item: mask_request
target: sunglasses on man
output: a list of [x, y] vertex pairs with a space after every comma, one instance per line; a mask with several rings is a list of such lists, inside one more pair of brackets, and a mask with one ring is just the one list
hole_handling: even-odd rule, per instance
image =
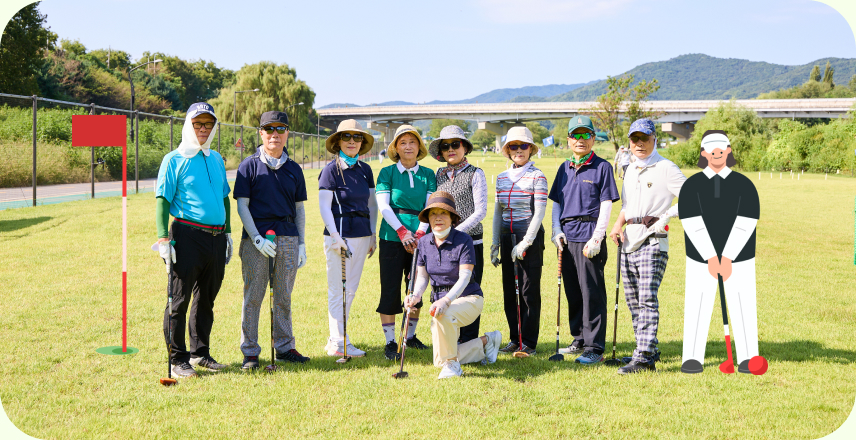
[[461, 141], [453, 141], [455, 142], [447, 143], [441, 143], [439, 146], [439, 151], [443, 152], [448, 150], [451, 149], [455, 150], [459, 148], [461, 145]]
[[217, 122], [204, 122], [206, 123], [199, 122], [196, 122], [192, 123], [194, 129], [200, 129], [204, 127], [209, 130], [213, 129], [216, 123]]
[[340, 140], [349, 141], [350, 141], [352, 138], [354, 142], [361, 142], [364, 138], [365, 137], [361, 134], [343, 133], [339, 135], [340, 139]]
[[267, 134], [271, 134], [275, 131], [280, 134], [283, 134], [289, 130], [288, 126], [284, 126], [269, 126], [261, 127], [261, 129], [265, 131]]
[[524, 151], [528, 150], [531, 145], [532, 144], [524, 143], [526, 144], [512, 145], [508, 145], [509, 150], [513, 151], [517, 151], [519, 149], [523, 151]]
[[649, 135], [643, 134], [639, 134], [641, 135], [634, 135], [630, 136], [630, 140], [634, 143], [643, 142], [648, 142], [649, 138]]
[[584, 132], [586, 133], [577, 133], [573, 134], [569, 133], [569, 137], [570, 137], [577, 140], [583, 139], [584, 140], [588, 140], [593, 138], [595, 134], [588, 132]]

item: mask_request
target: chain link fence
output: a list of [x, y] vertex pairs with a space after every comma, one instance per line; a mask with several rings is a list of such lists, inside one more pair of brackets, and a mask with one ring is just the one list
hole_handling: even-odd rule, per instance
[[[132, 193], [153, 191], [162, 157], [179, 146], [184, 118], [30, 96], [0, 94], [0, 210], [100, 197], [121, 195], [122, 165], [121, 147], [71, 147], [72, 115], [95, 114], [124, 115], [128, 117], [127, 168], [128, 191]], [[235, 170], [244, 158], [255, 153], [261, 142], [257, 127], [219, 122], [211, 148], [219, 152], [226, 162], [227, 174], [230, 180], [234, 180]], [[289, 156], [304, 169], [320, 169], [335, 156], [326, 150], [326, 136], [308, 133], [290, 132], [286, 147]], [[376, 142], [371, 151], [359, 158], [364, 161], [378, 160], [379, 152], [386, 148], [387, 142]], [[235, 147], [240, 138], [245, 148]]]

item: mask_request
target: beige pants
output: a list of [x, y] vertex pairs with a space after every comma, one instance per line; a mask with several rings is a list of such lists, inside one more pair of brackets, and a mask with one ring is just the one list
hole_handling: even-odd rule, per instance
[[472, 295], [454, 300], [444, 314], [437, 318], [432, 318], [431, 326], [434, 356], [434, 366], [441, 367], [449, 359], [457, 358], [459, 363], [463, 364], [481, 361], [485, 358], [484, 346], [480, 337], [459, 345], [457, 343], [460, 333], [460, 328], [472, 323], [482, 312], [484, 300], [482, 296]]

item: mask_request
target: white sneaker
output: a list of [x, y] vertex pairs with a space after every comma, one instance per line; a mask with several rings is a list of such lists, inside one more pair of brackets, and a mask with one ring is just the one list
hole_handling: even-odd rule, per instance
[[443, 367], [437, 379], [443, 379], [462, 376], [463, 372], [460, 363], [457, 361], [450, 361], [445, 362]]
[[327, 343], [325, 346], [325, 350], [328, 356], [342, 356], [342, 351], [343, 349], [341, 344], [329, 337]]
[[352, 343], [348, 343], [347, 348], [347, 355], [350, 357], [362, 357], [366, 355], [366, 352], [355, 347], [354, 347]]
[[485, 354], [485, 358], [482, 364], [491, 364], [496, 362], [498, 354], [502, 339], [501, 331], [494, 331], [484, 334], [487, 338], [487, 342], [484, 348]]

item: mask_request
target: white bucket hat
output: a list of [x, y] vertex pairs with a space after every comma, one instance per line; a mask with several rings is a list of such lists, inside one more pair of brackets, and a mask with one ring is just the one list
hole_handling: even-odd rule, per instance
[[508, 144], [513, 141], [522, 141], [531, 145], [530, 150], [530, 157], [537, 154], [539, 147], [535, 144], [532, 132], [526, 126], [516, 126], [509, 129], [506, 136], [506, 140], [501, 149], [503, 155], [508, 158], [510, 157], [508, 148]]
[[339, 137], [339, 133], [346, 132], [356, 132], [361, 133], [364, 137], [358, 154], [361, 155], [365, 154], [371, 150], [374, 142], [373, 136], [363, 129], [363, 128], [355, 119], [349, 119], [341, 122], [338, 126], [336, 132], [329, 136], [326, 140], [326, 149], [333, 154], [339, 154], [339, 148], [338, 143]]

